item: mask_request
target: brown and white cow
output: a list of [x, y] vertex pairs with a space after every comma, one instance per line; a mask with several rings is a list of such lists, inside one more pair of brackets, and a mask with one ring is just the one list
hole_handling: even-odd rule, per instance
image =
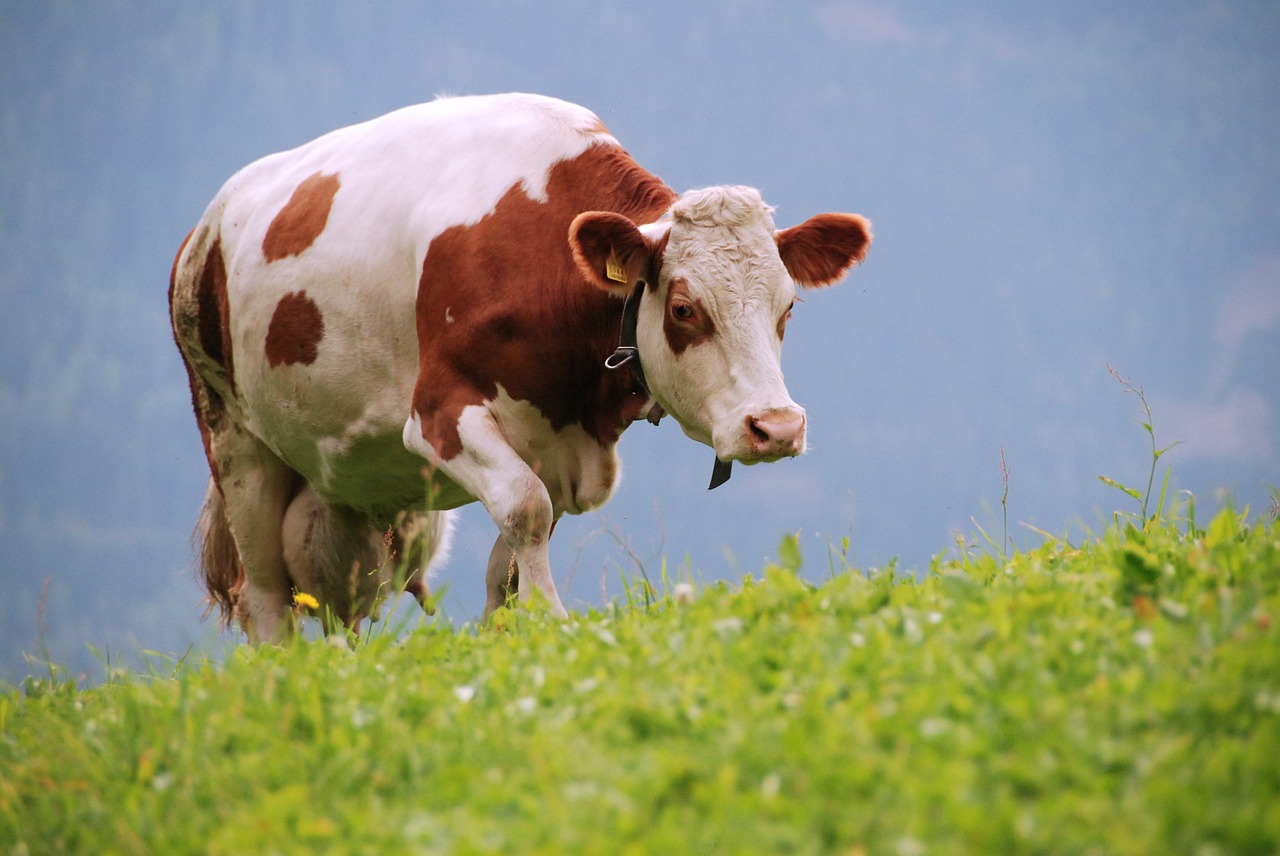
[[449, 532], [447, 510], [480, 499], [499, 528], [487, 572], [487, 612], [515, 588], [523, 599], [539, 591], [555, 614], [566, 615], [548, 567], [548, 539], [559, 515], [580, 513], [606, 503], [620, 476], [615, 444], [632, 421], [671, 414], [687, 435], [714, 448], [719, 481], [730, 463], [772, 461], [805, 451], [805, 414], [786, 391], [780, 367], [781, 344], [796, 288], [830, 285], [863, 258], [872, 236], [866, 219], [853, 214], [821, 214], [780, 232], [756, 189], [731, 185], [677, 194], [634, 162], [592, 112], [540, 95], [448, 98], [406, 108], [254, 162], [225, 183], [177, 255], [169, 288], [173, 330], [188, 367], [196, 413], [212, 474], [198, 530], [204, 575], [212, 599], [257, 642], [289, 633], [292, 593], [305, 590], [349, 624], [372, 612], [393, 550], [413, 553], [408, 587], [422, 600], [426, 566], [442, 554]]

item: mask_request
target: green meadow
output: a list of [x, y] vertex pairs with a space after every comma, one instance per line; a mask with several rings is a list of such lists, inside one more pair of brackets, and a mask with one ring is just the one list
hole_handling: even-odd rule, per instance
[[938, 557], [925, 576], [843, 566], [836, 544], [814, 584], [803, 579], [796, 538], [783, 538], [777, 561], [735, 584], [692, 586], [632, 579], [625, 600], [559, 622], [535, 609], [502, 609], [489, 626], [430, 625], [406, 634], [374, 631], [351, 645], [307, 637], [283, 647], [239, 648], [224, 662], [167, 663], [84, 689], [52, 672], [0, 693], [0, 853], [841, 853], [1277, 853], [1280, 838], [1280, 525], [1227, 508], [1199, 527], [1187, 510], [1150, 517], [1118, 515], [1108, 528], [1075, 544], [1053, 537], [1023, 552], [960, 544]]

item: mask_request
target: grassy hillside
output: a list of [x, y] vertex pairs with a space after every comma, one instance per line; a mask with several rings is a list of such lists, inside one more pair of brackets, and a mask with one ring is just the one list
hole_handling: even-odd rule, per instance
[[885, 569], [860, 571], [836, 565], [820, 586], [802, 580], [796, 540], [783, 539], [779, 561], [738, 585], [631, 587], [628, 602], [559, 622], [533, 611], [505, 612], [498, 629], [439, 626], [398, 638], [387, 632], [348, 648], [305, 639], [284, 648], [240, 649], [224, 664], [184, 662], [166, 674], [121, 676], [89, 690], [56, 680], [34, 680], [0, 694], [0, 853], [1029, 853], [1277, 853], [1280, 841], [1280, 526], [1225, 510], [1205, 530], [1186, 520], [1125, 520], [1078, 546], [1053, 539], [1026, 553], [955, 549], [920, 580]]

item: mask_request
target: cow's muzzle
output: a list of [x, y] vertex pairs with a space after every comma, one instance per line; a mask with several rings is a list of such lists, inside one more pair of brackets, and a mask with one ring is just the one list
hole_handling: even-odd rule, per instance
[[726, 454], [718, 452], [713, 469], [709, 489], [714, 489], [728, 481], [731, 475], [733, 461], [740, 461], [746, 465], [773, 461], [802, 454], [805, 449], [805, 435], [806, 421], [804, 411], [794, 408], [781, 407], [772, 408], [744, 417], [742, 430], [738, 433]]
[[805, 446], [806, 417], [803, 411], [786, 408], [775, 408], [745, 417], [743, 439], [744, 453], [738, 458], [746, 462], [774, 461], [785, 457], [793, 457], [803, 453]]

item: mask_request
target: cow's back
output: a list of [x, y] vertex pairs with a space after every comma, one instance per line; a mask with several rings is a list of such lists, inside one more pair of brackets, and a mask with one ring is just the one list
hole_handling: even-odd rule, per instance
[[[404, 109], [326, 135], [293, 150], [265, 157], [233, 176], [216, 196], [176, 262], [172, 300], [176, 334], [189, 362], [235, 420], [258, 437], [325, 496], [369, 509], [374, 500], [390, 507], [421, 494], [420, 461], [403, 449], [401, 437], [419, 367], [415, 307], [424, 259], [433, 239], [449, 229], [479, 223], [515, 185], [532, 200], [542, 201], [551, 167], [599, 143], [617, 146], [596, 117], [584, 108], [541, 96], [511, 95], [445, 99]], [[387, 477], [402, 472], [399, 486]]]

